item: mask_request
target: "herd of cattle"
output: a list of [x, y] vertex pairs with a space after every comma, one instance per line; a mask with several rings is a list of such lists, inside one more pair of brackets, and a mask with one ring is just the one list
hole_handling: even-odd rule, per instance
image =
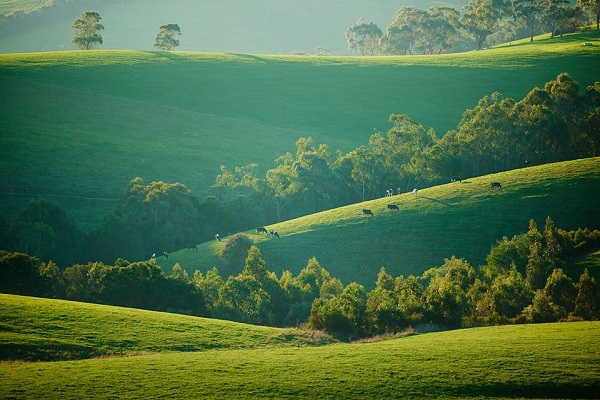
[[[263, 233], [268, 235], [272, 238], [281, 238], [278, 232], [274, 230], [268, 230], [264, 227], [256, 227], [256, 233], [259, 234]], [[387, 209], [392, 211], [399, 210], [398, 204], [388, 204]], [[495, 181], [491, 183], [491, 188], [503, 188], [500, 182]], [[362, 214], [367, 215], [374, 216], [373, 212], [369, 209], [362, 209]], [[462, 182], [461, 178], [457, 176], [451, 176], [451, 182]], [[190, 244], [187, 246], [188, 250], [197, 250], [197, 246], [193, 244]], [[418, 190], [416, 187], [412, 192], [414, 197], [418, 197]], [[221, 239], [219, 234], [215, 234], [215, 239], [220, 242]], [[389, 189], [385, 197], [392, 195]], [[164, 252], [163, 256], [168, 259], [168, 254]], [[398, 193], [400, 193], [400, 189], [398, 189]], [[153, 257], [155, 256], [153, 253]]]

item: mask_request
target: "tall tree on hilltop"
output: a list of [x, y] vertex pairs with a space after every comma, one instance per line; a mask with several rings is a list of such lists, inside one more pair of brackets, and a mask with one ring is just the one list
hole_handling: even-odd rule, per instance
[[362, 55], [375, 55], [379, 53], [379, 41], [383, 34], [380, 28], [374, 22], [365, 23], [364, 18], [360, 18], [354, 25], [347, 29], [345, 34], [348, 45], [348, 51], [356, 52]]
[[530, 30], [530, 41], [533, 41], [534, 33], [536, 27], [543, 15], [544, 11], [544, 5], [542, 0], [515, 0], [513, 4], [515, 15], [515, 17], [521, 17], [525, 20], [526, 24]]
[[177, 35], [181, 36], [180, 28], [178, 24], [167, 24], [159, 26], [159, 31], [156, 37], [154, 46], [162, 50], [169, 51], [173, 48], [180, 46], [180, 41], [176, 37]]
[[577, 5], [581, 7], [590, 11], [596, 17], [596, 21], [597, 29], [600, 29], [600, 0], [578, 0]]
[[499, 21], [502, 16], [501, 10], [494, 6], [494, 2], [491, 0], [471, 0], [464, 8], [464, 13], [461, 21], [464, 27], [475, 40], [477, 44], [477, 50], [481, 50], [486, 39], [490, 35], [496, 30]]
[[75, 31], [75, 34], [71, 42], [82, 50], [88, 50], [96, 48], [103, 44], [102, 36], [97, 31], [104, 30], [104, 26], [99, 21], [102, 19], [99, 13], [95, 11], [87, 11], [82, 14], [81, 18], [77, 18], [74, 22], [72, 27]]

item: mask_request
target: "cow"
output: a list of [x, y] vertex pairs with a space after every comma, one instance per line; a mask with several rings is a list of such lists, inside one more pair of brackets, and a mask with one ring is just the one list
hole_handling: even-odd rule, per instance
[[187, 247], [188, 250], [197, 250], [197, 245], [193, 244], [188, 244]]
[[460, 177], [458, 176], [452, 176], [451, 178], [451, 182], [457, 182], [455, 181], [462, 182]]
[[266, 228], [264, 227], [257, 227], [256, 230], [257, 235], [258, 233], [262, 233], [263, 232], [268, 234], [268, 232]]
[[395, 204], [388, 204], [387, 206], [388, 210], [399, 210], [399, 207]]
[[491, 188], [502, 188], [502, 184], [501, 186], [500, 182], [492, 182], [491, 184]]
[[169, 256], [167, 252], [163, 252], [163, 254], [164, 258], [168, 260], [169, 258]]
[[414, 188], [412, 192], [413, 196], [416, 197], [418, 196], [418, 189], [416, 188]]
[[217, 232], [215, 235], [215, 239], [220, 242], [221, 240], [220, 236]]
[[367, 209], [363, 209], [362, 212], [365, 215], [369, 215], [374, 216], [374, 215], [371, 210]]
[[280, 237], [277, 231], [272, 230], [271, 232], [270, 230], [270, 234], [272, 238], [280, 238]]

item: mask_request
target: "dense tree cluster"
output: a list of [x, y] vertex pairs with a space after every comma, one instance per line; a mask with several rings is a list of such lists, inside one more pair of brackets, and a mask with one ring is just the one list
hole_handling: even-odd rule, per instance
[[587, 23], [586, 12], [596, 17], [597, 26], [599, 18], [598, 0], [580, 0], [575, 6], [571, 6], [569, 0], [516, 0], [511, 2], [506, 0], [470, 0], [461, 11], [447, 7], [432, 7], [427, 10], [406, 6], [397, 11], [393, 20], [384, 32], [373, 22], [365, 22], [364, 18], [360, 18], [355, 24], [347, 29], [346, 36], [349, 51], [364, 55], [439, 54], [483, 48], [485, 44], [492, 45], [530, 36], [532, 41], [535, 34], [549, 32], [553, 35], [573, 32], [579, 27]]
[[171, 275], [166, 275], [154, 260], [132, 263], [119, 258], [113, 266], [97, 262], [73, 265], [62, 272], [54, 262], [45, 263], [25, 254], [0, 251], [0, 292], [66, 299], [163, 311], [178, 312], [271, 326], [293, 326], [307, 322], [311, 328], [325, 330], [339, 337], [352, 338], [399, 332], [411, 326], [432, 325], [442, 329], [473, 325], [571, 320], [595, 320], [600, 318], [600, 295], [597, 285], [586, 269], [575, 283], [565, 272], [566, 258], [600, 245], [600, 232], [583, 229], [568, 232], [557, 228], [549, 217], [541, 233], [532, 219], [529, 231], [509, 239], [505, 237], [492, 248], [485, 265], [476, 270], [465, 260], [452, 257], [439, 267], [428, 270], [418, 277], [391, 277], [382, 266], [374, 290], [367, 292], [364, 286], [353, 282], [345, 286], [312, 258], [296, 277], [286, 270], [279, 278], [269, 270], [257, 246], [249, 246], [242, 272], [224, 279], [215, 267], [204, 275], [197, 270], [191, 278], [177, 263]]

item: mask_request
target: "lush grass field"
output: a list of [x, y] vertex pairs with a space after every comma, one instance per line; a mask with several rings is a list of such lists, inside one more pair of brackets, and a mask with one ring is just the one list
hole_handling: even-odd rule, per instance
[[[504, 236], [510, 237], [528, 230], [529, 219], [534, 219], [542, 231], [547, 215], [552, 218], [557, 227], [569, 230], [580, 227], [599, 228], [600, 219], [600, 157], [532, 167], [470, 179], [421, 190], [417, 199], [410, 192], [334, 209], [269, 226], [280, 233], [281, 239], [271, 239], [251, 231], [246, 232], [259, 246], [269, 268], [278, 272], [287, 269], [297, 274], [313, 255], [334, 276], [346, 283], [355, 281], [369, 287], [374, 286], [379, 269], [383, 265], [391, 275], [419, 275], [428, 268], [442, 265], [445, 258], [455, 256], [467, 259], [475, 267], [483, 263], [493, 244]], [[171, 254], [168, 261], [161, 258], [157, 260], [167, 272], [176, 261], [191, 272], [197, 269], [203, 272], [214, 266], [221, 267], [217, 254], [226, 241], [200, 244], [197, 251], [183, 250]], [[491, 181], [499, 181], [504, 186], [500, 189], [491, 189]], [[400, 211], [387, 211], [387, 204], [399, 205]], [[374, 217], [361, 214], [364, 207], [373, 211]], [[578, 278], [582, 268], [578, 267], [573, 270], [573, 278]]]
[[[294, 151], [294, 141], [301, 136], [311, 136], [334, 149], [346, 151], [366, 143], [373, 131], [386, 132], [389, 128], [388, 116], [392, 113], [407, 114], [427, 127], [434, 127], [439, 136], [456, 126], [465, 110], [474, 106], [481, 97], [497, 91], [520, 100], [533, 86], [539, 86], [567, 71], [584, 87], [600, 79], [597, 68], [600, 57], [600, 33], [594, 31], [551, 40], [540, 38], [534, 42], [470, 53], [428, 57], [321, 57], [261, 56], [175, 52], [105, 51], [71, 52], [0, 55], [0, 214], [13, 215], [33, 196], [57, 198], [84, 227], [93, 227], [112, 208], [130, 180], [139, 175], [147, 181], [158, 180], [183, 183], [201, 197], [212, 184], [221, 164], [232, 166], [257, 162], [263, 171], [274, 166], [273, 159], [287, 151]], [[585, 48], [581, 43], [589, 41], [597, 45]]]
[[[276, 329], [254, 327], [217, 321], [114, 308], [0, 295], [0, 305], [16, 309], [10, 319], [3, 317], [0, 335], [3, 345], [31, 343], [33, 332], [38, 336], [33, 346], [47, 346], [77, 337], [81, 343], [92, 343], [109, 349], [120, 335], [137, 339], [126, 342], [125, 352], [144, 341], [149, 354], [136, 356], [53, 362], [0, 362], [0, 398], [312, 398], [329, 399], [408, 398], [596, 398], [600, 387], [600, 322], [589, 322], [489, 327], [424, 334], [365, 344], [331, 344], [326, 346], [306, 347], [295, 342], [266, 346]], [[210, 336], [217, 350], [179, 352], [192, 340]], [[18, 308], [20, 303], [39, 308]], [[237, 343], [230, 341], [237, 336]], [[192, 350], [206, 349], [200, 346]]]
[[83, 303], [0, 294], [0, 360], [63, 360], [110, 356], [125, 356], [169, 352], [194, 352], [215, 349], [251, 349], [263, 347], [322, 345], [334, 341], [323, 333], [289, 329], [283, 329], [248, 325], [239, 323], [140, 310]]

